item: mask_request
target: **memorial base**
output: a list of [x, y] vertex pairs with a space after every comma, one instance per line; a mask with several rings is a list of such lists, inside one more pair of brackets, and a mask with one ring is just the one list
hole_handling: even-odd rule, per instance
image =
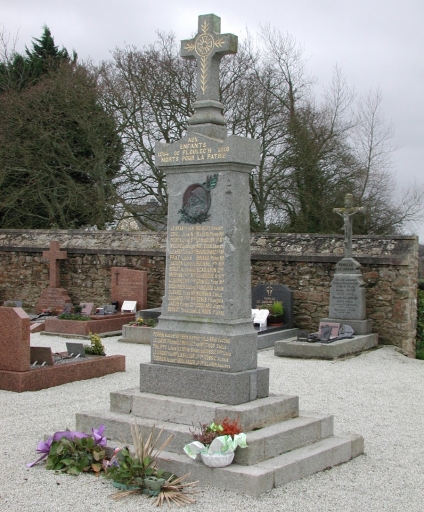
[[330, 343], [318, 343], [320, 342], [311, 343], [304, 341], [297, 341], [293, 338], [276, 342], [274, 348], [274, 355], [281, 357], [291, 357], [309, 359], [324, 359], [331, 360], [356, 355], [366, 350], [376, 348], [378, 344], [378, 335], [374, 333], [370, 334], [355, 336], [350, 339], [337, 340]]
[[268, 396], [269, 392], [269, 368], [259, 368], [234, 373], [193, 368], [147, 363], [141, 363], [140, 368], [140, 392], [159, 394], [169, 396], [237, 405]]
[[[259, 495], [277, 487], [350, 460], [364, 452], [364, 442], [361, 436], [353, 434], [333, 434], [333, 417], [329, 415], [299, 411], [297, 396], [275, 395], [238, 405], [220, 404], [209, 401], [186, 399], [143, 393], [136, 388], [111, 393], [110, 410], [76, 414], [76, 430], [89, 431], [95, 425], [104, 424], [109, 446], [115, 447], [117, 442], [131, 444], [131, 427], [136, 421], [141, 435], [148, 436], [152, 428], [163, 429], [163, 442], [168, 436], [173, 435], [166, 452], [162, 452], [157, 464], [160, 468], [180, 476], [186, 473], [191, 473], [190, 480], [198, 480], [200, 484], [251, 495]], [[194, 424], [211, 422], [225, 418], [238, 418], [247, 436], [247, 449], [236, 448], [234, 462], [225, 468], [209, 468], [200, 460], [191, 460], [183, 451], [184, 446], [193, 440], [190, 430]]]

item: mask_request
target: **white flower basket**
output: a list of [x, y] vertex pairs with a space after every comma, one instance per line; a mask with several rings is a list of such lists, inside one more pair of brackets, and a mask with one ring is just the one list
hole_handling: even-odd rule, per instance
[[228, 452], [224, 453], [200, 453], [203, 463], [208, 466], [214, 468], [224, 467], [229, 465], [232, 463], [234, 456], [234, 452]]

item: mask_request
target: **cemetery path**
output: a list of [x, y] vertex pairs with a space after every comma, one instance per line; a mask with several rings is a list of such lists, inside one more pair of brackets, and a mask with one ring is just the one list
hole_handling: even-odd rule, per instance
[[[354, 358], [338, 361], [300, 360], [275, 357], [272, 349], [259, 352], [259, 365], [271, 368], [270, 393], [299, 395], [301, 410], [334, 414], [336, 431], [361, 433], [365, 439], [365, 454], [345, 464], [289, 484], [256, 498], [204, 487], [191, 509], [206, 512], [224, 510], [328, 512], [357, 511], [421, 512], [423, 508], [424, 470], [424, 445], [422, 441], [422, 428], [424, 424], [424, 409], [421, 404], [424, 385], [424, 362], [406, 358], [392, 347], [386, 346]], [[40, 465], [28, 470], [24, 464], [36, 459], [35, 448], [39, 440], [57, 430], [75, 427], [75, 412], [109, 409], [109, 391], [136, 387], [139, 379], [139, 363], [150, 361], [150, 346], [121, 343], [114, 337], [103, 339], [107, 354], [125, 354], [127, 371], [34, 392], [16, 393], [0, 390], [0, 401], [3, 412], [0, 424], [2, 444], [2, 463], [0, 467], [0, 508], [11, 511], [73, 511], [77, 510], [106, 511], [153, 510], [152, 500], [136, 497], [116, 503], [108, 497], [112, 491], [110, 482], [90, 475], [75, 477], [57, 475]], [[53, 352], [65, 350], [65, 339], [32, 334], [31, 345], [52, 347]]]

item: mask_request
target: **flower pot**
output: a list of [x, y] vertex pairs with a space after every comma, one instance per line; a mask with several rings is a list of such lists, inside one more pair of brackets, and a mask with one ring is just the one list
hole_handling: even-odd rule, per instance
[[224, 467], [229, 465], [232, 463], [234, 456], [234, 452], [228, 452], [224, 453], [200, 453], [203, 463], [208, 466], [214, 468]]
[[268, 316], [267, 320], [267, 324], [274, 327], [283, 326], [283, 318], [282, 316], [278, 317], [274, 317]]

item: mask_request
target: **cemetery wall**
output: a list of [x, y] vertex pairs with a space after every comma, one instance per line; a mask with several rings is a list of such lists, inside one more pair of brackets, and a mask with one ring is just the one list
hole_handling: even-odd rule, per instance
[[[49, 285], [48, 263], [42, 259], [42, 251], [48, 249], [51, 240], [58, 240], [62, 250], [67, 250], [68, 258], [61, 262], [61, 287], [65, 288], [74, 302], [94, 302], [98, 305], [110, 302], [111, 266], [122, 266], [148, 272], [148, 307], [159, 307], [164, 291], [166, 235], [162, 233], [109, 231], [0, 230], [0, 300], [23, 300], [26, 310], [33, 310], [42, 289]], [[344, 239], [342, 235], [256, 234], [251, 235], [252, 265], [252, 286], [262, 283], [282, 283], [294, 290], [294, 322], [297, 327], [316, 331], [320, 319], [328, 315], [330, 286], [336, 263], [343, 255]], [[367, 290], [367, 317], [373, 319], [374, 331], [379, 333], [379, 343], [396, 345], [412, 357], [415, 353], [416, 302], [418, 267], [418, 239], [414, 236], [353, 236], [353, 255], [361, 263]]]

